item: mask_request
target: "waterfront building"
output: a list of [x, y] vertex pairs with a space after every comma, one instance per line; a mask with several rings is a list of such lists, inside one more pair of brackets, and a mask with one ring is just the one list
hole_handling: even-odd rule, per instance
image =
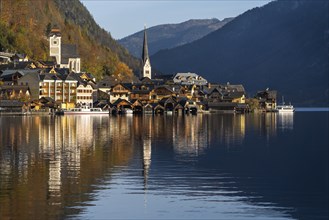
[[175, 93], [171, 88], [171, 87], [167, 85], [164, 85], [156, 87], [150, 92], [150, 102], [157, 102], [162, 99], [171, 97], [176, 94]]
[[146, 104], [150, 99], [150, 93], [153, 86], [149, 84], [132, 84], [131, 87], [130, 100], [139, 100], [141, 103]]
[[36, 73], [32, 72], [25, 75], [18, 80], [19, 84], [29, 85], [31, 93], [31, 98], [37, 100], [43, 97], [47, 97], [51, 98], [63, 108], [73, 108], [76, 102], [77, 86], [78, 81], [75, 77], [73, 72], [68, 74], [57, 73], [55, 69], [51, 69], [49, 72], [45, 71], [41, 71]]
[[97, 90], [94, 84], [82, 81], [81, 81], [78, 83], [76, 99], [76, 104], [82, 106], [87, 106], [92, 107], [94, 102], [95, 100], [96, 102], [95, 95], [93, 94], [97, 93]]
[[130, 95], [131, 91], [129, 87], [122, 83], [118, 83], [111, 88], [110, 93], [110, 103], [113, 103], [117, 101], [118, 99], [125, 100], [129, 101], [130, 99]]
[[140, 77], [141, 78], [148, 77], [150, 79], [152, 78], [151, 69], [151, 64], [148, 52], [148, 46], [147, 39], [146, 26], [144, 29], [143, 52], [142, 50], [142, 73]]
[[267, 111], [274, 111], [276, 110], [277, 100], [277, 91], [275, 90], [270, 90], [268, 87], [266, 90], [262, 91], [258, 91], [256, 95], [256, 97], [259, 101], [259, 105], [262, 110]]
[[28, 86], [24, 85], [2, 85], [0, 88], [0, 100], [13, 100], [28, 101], [30, 98], [30, 91]]
[[245, 103], [246, 96], [244, 86], [239, 84], [237, 85], [232, 85], [228, 83], [224, 85], [209, 85], [210, 90], [207, 91], [208, 95], [206, 100], [207, 100], [209, 110], [215, 112], [237, 112], [235, 111], [243, 112], [248, 111], [248, 107]]

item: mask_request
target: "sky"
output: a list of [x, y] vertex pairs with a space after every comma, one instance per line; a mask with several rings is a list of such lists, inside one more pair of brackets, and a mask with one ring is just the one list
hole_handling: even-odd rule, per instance
[[169, 24], [180, 23], [192, 19], [204, 19], [217, 18], [221, 20], [228, 17], [235, 17], [252, 8], [262, 6], [271, 1], [272, 0], [80, 0], [85, 5], [99, 25], [111, 34], [114, 39], [120, 39], [144, 29], [144, 25], [150, 27], [162, 24]]

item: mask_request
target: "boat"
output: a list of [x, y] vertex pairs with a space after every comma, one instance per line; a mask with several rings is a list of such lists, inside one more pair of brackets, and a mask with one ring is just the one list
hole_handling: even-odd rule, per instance
[[102, 115], [109, 114], [109, 112], [108, 111], [104, 111], [100, 108], [72, 108], [72, 109], [61, 111], [60, 110], [59, 116], [60, 114], [65, 115]]
[[295, 110], [293, 106], [293, 104], [292, 106], [290, 102], [287, 106], [284, 101], [284, 97], [282, 97], [282, 103], [281, 105], [277, 105], [276, 110], [277, 112], [282, 113], [293, 113]]

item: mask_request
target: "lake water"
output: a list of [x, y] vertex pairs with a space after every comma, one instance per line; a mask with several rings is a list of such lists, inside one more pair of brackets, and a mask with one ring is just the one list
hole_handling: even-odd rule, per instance
[[244, 115], [222, 114], [187, 116], [43, 116], [0, 116], [0, 219], [172, 219], [328, 219], [328, 111], [303, 111], [290, 114], [248, 114]]

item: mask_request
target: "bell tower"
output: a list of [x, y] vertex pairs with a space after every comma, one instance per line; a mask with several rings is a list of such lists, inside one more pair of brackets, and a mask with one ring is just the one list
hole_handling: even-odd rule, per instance
[[50, 51], [50, 56], [55, 57], [57, 65], [60, 65], [61, 63], [61, 33], [59, 29], [57, 28], [53, 28], [50, 33], [49, 35]]
[[149, 56], [148, 51], [147, 37], [146, 30], [146, 25], [144, 28], [144, 39], [143, 44], [142, 59], [142, 63], [143, 67], [142, 71], [141, 76], [140, 78], [149, 77], [147, 78], [151, 79], [151, 65]]

